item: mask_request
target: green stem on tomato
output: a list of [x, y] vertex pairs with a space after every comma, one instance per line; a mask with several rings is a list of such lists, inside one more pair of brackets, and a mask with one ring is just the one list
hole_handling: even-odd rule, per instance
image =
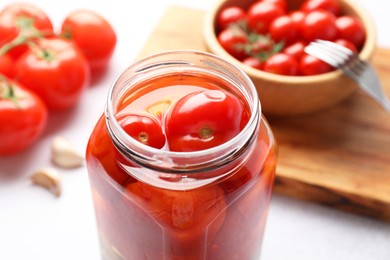
[[36, 42], [30, 41], [28, 44], [36, 54], [39, 58], [50, 62], [50, 61], [54, 60], [54, 56], [52, 52], [44, 48], [43, 48], [35, 43]]
[[38, 30], [33, 24], [34, 23], [34, 19], [23, 16], [19, 16], [16, 21], [17, 26], [19, 29], [19, 34], [11, 41], [3, 45], [0, 49], [0, 56], [4, 55], [6, 53], [12, 49], [20, 45], [22, 45], [30, 42], [31, 40], [41, 38], [47, 36], [51, 34], [43, 31]]
[[5, 76], [0, 75], [0, 99], [5, 99], [10, 100], [14, 103], [17, 108], [20, 108], [20, 105], [14, 90], [14, 87], [10, 83], [7, 78], [3, 77]]

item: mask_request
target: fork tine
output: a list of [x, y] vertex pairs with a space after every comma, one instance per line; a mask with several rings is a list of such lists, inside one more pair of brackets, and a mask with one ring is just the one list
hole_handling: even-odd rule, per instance
[[336, 44], [327, 44], [329, 43], [325, 41], [321, 41], [319, 42], [315, 42], [312, 44], [322, 48], [325, 52], [325, 50], [329, 53], [330, 53], [342, 63], [346, 63], [351, 58], [352, 54], [352, 52], [345, 52], [345, 50], [334, 47], [334, 45], [336, 45], [342, 47], [340, 45]]
[[314, 43], [314, 41], [304, 48], [305, 52], [311, 55], [320, 59], [334, 67], [338, 68], [343, 65], [344, 61], [339, 58], [340, 57], [335, 56], [330, 52], [326, 49], [322, 48], [322, 46]]
[[316, 42], [325, 46], [331, 47], [329, 48], [332, 50], [338, 50], [340, 54], [341, 53], [342, 53], [348, 56], [353, 56], [354, 54], [351, 50], [339, 44], [329, 41], [321, 40], [319, 39], [314, 42]]
[[341, 69], [348, 70], [350, 74], [351, 73], [359, 74], [362, 73], [367, 65], [363, 61], [359, 59], [357, 54], [353, 52], [349, 49], [341, 45], [337, 44], [333, 42], [321, 40], [317, 40], [316, 43], [317, 45], [321, 45], [325, 48], [330, 52], [342, 59], [343, 59], [345, 64], [342, 65]]
[[335, 43], [322, 40], [316, 40], [315, 42], [311, 42], [305, 49], [305, 52], [320, 59], [334, 67], [338, 68], [344, 71], [344, 73], [354, 79], [358, 79], [359, 75], [363, 72], [365, 68], [365, 64], [360, 61], [357, 56], [350, 50], [340, 45]]
[[383, 90], [379, 79], [371, 65], [366, 61], [360, 59], [357, 53], [355, 53], [345, 47], [332, 42], [320, 40], [316, 40], [305, 47], [304, 51], [309, 54], [320, 59], [334, 67], [341, 69], [344, 73], [352, 79], [355, 80], [364, 91], [381, 105], [386, 111], [390, 112], [390, 102]]

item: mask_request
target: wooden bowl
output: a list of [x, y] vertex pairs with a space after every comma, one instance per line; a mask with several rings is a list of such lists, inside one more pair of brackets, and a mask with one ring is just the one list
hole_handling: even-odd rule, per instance
[[[216, 18], [223, 8], [234, 5], [242, 7], [246, 10], [254, 0], [221, 0], [206, 14], [204, 28], [204, 40], [208, 51], [217, 55], [237, 66], [247, 73], [254, 83], [258, 91], [259, 96], [264, 114], [274, 116], [289, 116], [315, 112], [332, 106], [342, 101], [351, 95], [358, 88], [357, 84], [348, 78], [339, 70], [313, 76], [284, 76], [270, 73], [258, 70], [243, 64], [225, 51], [218, 42], [216, 34]], [[369, 61], [373, 54], [376, 47], [376, 35], [374, 23], [366, 12], [352, 0], [340, 0], [343, 14], [347, 14], [359, 18], [366, 30], [366, 41], [359, 54], [362, 59]], [[296, 9], [304, 0], [288, 0], [288, 9]]]

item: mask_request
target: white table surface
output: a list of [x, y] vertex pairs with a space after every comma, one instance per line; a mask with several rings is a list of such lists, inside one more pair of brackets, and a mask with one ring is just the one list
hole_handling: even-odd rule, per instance
[[[102, 111], [108, 89], [118, 74], [134, 60], [167, 6], [175, 4], [207, 10], [216, 0], [156, 0], [128, 1], [125, 7], [124, 1], [82, 0], [53, 1], [41, 0], [33, 0], [32, 2], [39, 6], [49, 14], [55, 26], [59, 27], [64, 17], [72, 10], [83, 7], [97, 11], [108, 19], [117, 31], [118, 42], [109, 73], [98, 83], [88, 88], [83, 96], [79, 106], [70, 112], [50, 115], [50, 126], [43, 137], [31, 149], [17, 156], [0, 159], [0, 172], [17, 175], [14, 181], [0, 183], [0, 260], [39, 260], [100, 259], [97, 236], [87, 173], [85, 167], [74, 170], [61, 170], [63, 193], [59, 200], [45, 190], [30, 184], [27, 177], [35, 170], [42, 167], [51, 166], [49, 148], [50, 141], [57, 135], [61, 135], [73, 142], [80, 151], [84, 152], [89, 135]], [[308, 203], [274, 194], [271, 205], [262, 252], [262, 260], [283, 260], [288, 259], [311, 260], [345, 259], [366, 260], [390, 260], [390, 224], [363, 217], [350, 214], [312, 203]], [[378, 0], [360, 0], [361, 4], [370, 12], [377, 26], [379, 45], [390, 47], [389, 13], [390, 1]], [[13, 1], [1, 0], [0, 7]]]

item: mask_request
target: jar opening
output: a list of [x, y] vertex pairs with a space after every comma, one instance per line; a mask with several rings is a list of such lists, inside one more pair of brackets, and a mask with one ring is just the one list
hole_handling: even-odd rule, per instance
[[[124, 71], [110, 88], [106, 105], [105, 113], [107, 128], [115, 146], [129, 159], [144, 167], [170, 173], [187, 173], [204, 171], [225, 165], [241, 154], [252, 141], [260, 123], [261, 108], [256, 90], [252, 82], [246, 74], [238, 68], [216, 56], [208, 53], [195, 51], [173, 51], [155, 54], [138, 61]], [[197, 76], [202, 75], [222, 79], [230, 86], [235, 88], [228, 90], [238, 96], [248, 105], [250, 113], [250, 119], [241, 132], [225, 143], [208, 149], [188, 152], [178, 152], [154, 148], [141, 143], [126, 133], [116, 118], [118, 103], [123, 96], [128, 93], [148, 79], [162, 77], [175, 74]]]

